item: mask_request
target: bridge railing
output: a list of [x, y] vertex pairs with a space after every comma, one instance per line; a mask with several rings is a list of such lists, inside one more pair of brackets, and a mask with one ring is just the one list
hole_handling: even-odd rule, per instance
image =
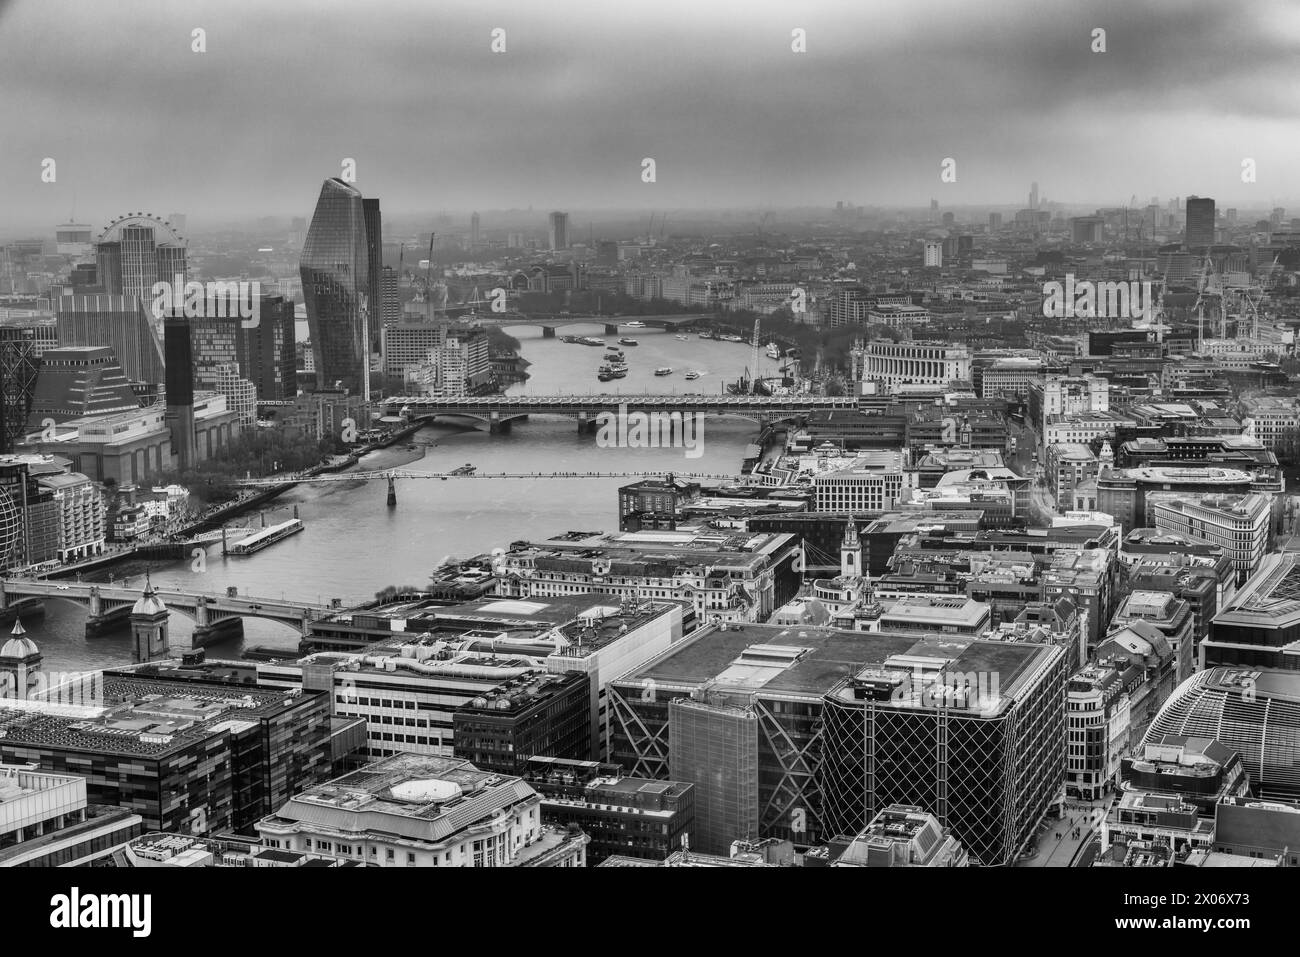
[[[22, 579], [2, 579], [0, 583], [6, 594], [17, 596], [41, 596], [75, 598], [90, 598], [93, 589], [97, 589], [101, 598], [113, 601], [138, 599], [141, 591], [137, 585], [120, 585], [115, 583], [81, 582], [51, 582]], [[316, 602], [238, 594], [233, 596], [221, 593], [182, 590], [165, 588], [155, 588], [155, 594], [166, 603], [168, 599], [182, 599], [195, 602], [199, 599], [207, 599], [214, 604], [228, 603], [239, 606], [256, 606], [270, 611], [283, 610], [287, 612], [298, 609], [325, 612], [339, 609]]]

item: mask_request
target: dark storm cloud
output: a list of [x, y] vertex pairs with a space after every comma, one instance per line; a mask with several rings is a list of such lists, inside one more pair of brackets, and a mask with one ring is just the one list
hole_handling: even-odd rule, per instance
[[[536, 3], [148, 2], [80, 3], [30, 0], [0, 7], [0, 180], [8, 223], [52, 224], [76, 209], [96, 225], [119, 212], [182, 210], [203, 218], [309, 213], [322, 178], [338, 174], [344, 156], [357, 159], [359, 185], [392, 212], [523, 206], [678, 208], [692, 206], [857, 202], [904, 205], [1020, 202], [1031, 178], [1055, 199], [1114, 203], [1138, 195], [1198, 192], [1265, 206], [1295, 191], [1294, 67], [1300, 32], [1295, 4], [1069, 2], [801, 4], [667, 2], [632, 7], [592, 2]], [[1244, 156], [1259, 163], [1259, 184], [1241, 185], [1237, 172]], [[950, 155], [958, 162], [958, 182], [940, 184], [938, 163]], [[658, 183], [640, 182], [640, 161], [648, 155], [658, 162]], [[44, 156], [59, 162], [56, 185], [38, 181]], [[493, 27], [507, 29], [507, 54], [488, 51]], [[793, 27], [807, 29], [808, 53], [789, 51]], [[1089, 51], [1092, 28], [1107, 29], [1107, 53]], [[207, 53], [191, 53], [190, 30], [207, 30]]]

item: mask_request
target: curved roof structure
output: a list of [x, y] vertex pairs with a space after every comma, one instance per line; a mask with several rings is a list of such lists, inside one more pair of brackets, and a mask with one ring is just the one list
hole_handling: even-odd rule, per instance
[[186, 241], [175, 228], [167, 221], [150, 213], [136, 212], [118, 218], [105, 227], [95, 242], [116, 242], [121, 240], [122, 229], [129, 226], [145, 226], [154, 229], [156, 245], [186, 245]]
[[1300, 672], [1221, 666], [1197, 673], [1182, 683], [1168, 698], [1148, 728], [1142, 744], [1157, 743], [1167, 734], [1217, 739], [1240, 754], [1252, 784], [1261, 796], [1300, 800], [1300, 753], [1293, 744], [1300, 736]]

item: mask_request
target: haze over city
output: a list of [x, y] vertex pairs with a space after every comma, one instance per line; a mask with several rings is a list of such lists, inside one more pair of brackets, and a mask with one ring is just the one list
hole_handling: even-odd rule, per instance
[[[413, 867], [436, 892], [449, 867], [492, 868], [496, 901], [511, 883], [575, 890], [587, 869], [626, 868], [780, 868], [853, 888], [842, 868], [921, 868], [934, 888], [868, 877], [870, 939], [914, 943], [916, 925], [941, 908], [943, 929], [1056, 941], [1064, 925], [1043, 894], [1072, 899], [1068, 945], [1098, 947], [1102, 931], [1287, 929], [1289, 887], [1270, 871], [1300, 867], [1300, 112], [1300, 0], [961, 0], [844, 2], [512, 0], [0, 0], [0, 875], [21, 866], [4, 899], [19, 934], [88, 929], [191, 946], [216, 911], [240, 939], [338, 950], [401, 926]], [[485, 928], [461, 893], [438, 942], [531, 944], [543, 928], [604, 930], [604, 919], [530, 915], [526, 930]], [[617, 905], [641, 919], [737, 934], [715, 897], [629, 893]], [[396, 914], [315, 917], [346, 867]], [[274, 896], [248, 894], [248, 867], [275, 881]]]
[[[98, 224], [125, 209], [185, 209], [195, 225], [309, 212], [321, 179], [338, 174], [344, 157], [357, 159], [357, 182], [395, 215], [518, 208], [635, 209], [826, 206], [840, 200], [887, 207], [1023, 205], [1026, 182], [1038, 180], [1048, 200], [1085, 206], [1122, 204], [1131, 196], [1211, 194], [1223, 205], [1267, 209], [1296, 194], [1294, 64], [1300, 48], [1300, 8], [1284, 3], [1068, 3], [811, 5], [795, 10], [772, 3], [664, 3], [627, 9], [591, 2], [499, 5], [488, 11], [470, 3], [391, 3], [352, 16], [344, 3], [79, 3], [0, 2], [0, 124], [6, 132], [0, 156], [7, 230], [22, 232], [76, 216]], [[1257, 182], [1241, 183], [1241, 159], [1256, 160]], [[956, 182], [940, 183], [940, 162], [956, 159]], [[41, 161], [57, 160], [57, 182], [41, 182]], [[1106, 29], [1106, 53], [1092, 52], [1091, 30]], [[656, 182], [641, 182], [641, 161], [656, 159]], [[794, 28], [806, 30], [806, 53], [791, 52]], [[206, 53], [191, 50], [194, 28], [206, 30]], [[489, 49], [495, 28], [506, 30], [503, 54]]]

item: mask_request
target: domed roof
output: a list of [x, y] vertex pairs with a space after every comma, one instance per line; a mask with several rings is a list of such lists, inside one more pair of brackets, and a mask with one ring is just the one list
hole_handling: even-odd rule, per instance
[[141, 597], [132, 607], [131, 616], [142, 615], [150, 616], [162, 613], [168, 613], [165, 604], [157, 598], [150, 582], [147, 578], [145, 589]]
[[16, 619], [10, 638], [0, 648], [0, 658], [17, 659], [27, 658], [34, 655], [39, 655], [39, 648], [31, 639], [26, 637], [25, 631], [22, 626], [21, 621]]

